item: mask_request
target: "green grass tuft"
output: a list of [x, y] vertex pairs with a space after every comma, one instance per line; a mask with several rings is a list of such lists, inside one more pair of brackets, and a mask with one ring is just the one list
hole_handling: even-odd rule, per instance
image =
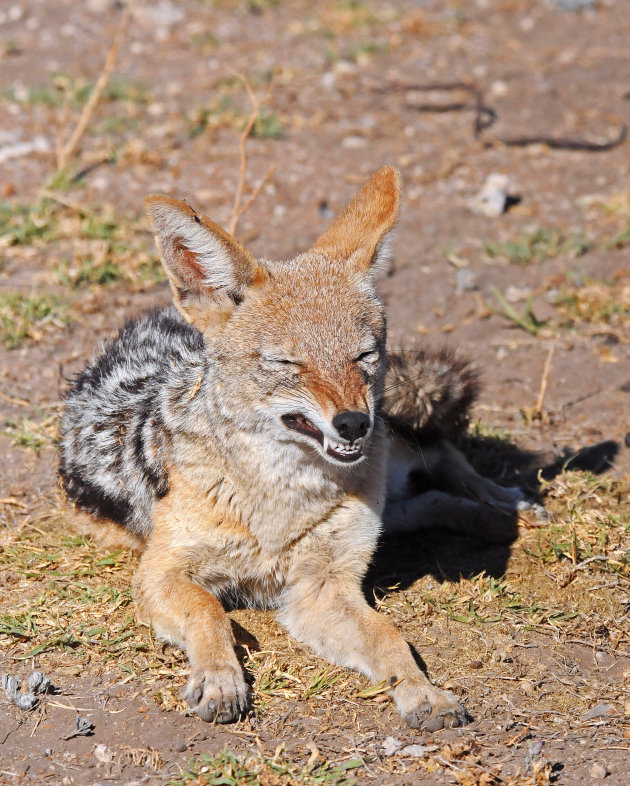
[[591, 247], [591, 243], [582, 234], [578, 233], [568, 236], [559, 230], [553, 229], [538, 228], [531, 231], [521, 233], [518, 237], [501, 243], [485, 242], [484, 249], [487, 255], [492, 258], [506, 259], [511, 263], [521, 265], [544, 262], [546, 260], [562, 254], [566, 254], [575, 258], [584, 255]]
[[7, 348], [12, 349], [20, 347], [26, 338], [39, 339], [39, 329], [51, 323], [61, 326], [65, 323], [65, 308], [52, 296], [47, 294], [37, 295], [27, 295], [14, 291], [0, 295], [0, 340]]

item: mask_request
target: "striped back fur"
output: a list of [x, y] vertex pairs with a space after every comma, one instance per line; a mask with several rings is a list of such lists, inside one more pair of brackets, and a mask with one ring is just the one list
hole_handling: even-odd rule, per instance
[[175, 308], [171, 307], [128, 322], [116, 337], [105, 344], [102, 354], [78, 375], [67, 392], [62, 427], [60, 473], [67, 496], [90, 513], [110, 519], [142, 537], [150, 532], [153, 501], [168, 492], [168, 461], [172, 430], [180, 427], [178, 409], [186, 405], [186, 397], [203, 371], [205, 362], [204, 341], [200, 332], [185, 322]]

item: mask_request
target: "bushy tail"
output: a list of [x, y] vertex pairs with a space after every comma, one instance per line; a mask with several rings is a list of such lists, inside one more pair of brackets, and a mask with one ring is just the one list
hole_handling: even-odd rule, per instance
[[451, 438], [458, 436], [467, 425], [471, 407], [479, 391], [480, 386], [478, 374], [469, 361], [446, 349], [434, 350], [390, 351], [382, 401], [383, 413], [394, 429], [406, 432], [436, 433]]

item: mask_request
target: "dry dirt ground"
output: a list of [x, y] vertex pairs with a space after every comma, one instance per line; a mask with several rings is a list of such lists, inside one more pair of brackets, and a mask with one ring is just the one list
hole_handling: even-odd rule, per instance
[[[54, 148], [75, 129], [120, 23], [122, 4], [108, 0], [18, 0], [0, 5], [0, 670], [26, 678], [35, 668], [47, 672], [56, 688], [27, 713], [0, 696], [0, 782], [26, 784], [167, 783], [584, 784], [628, 784], [630, 740], [630, 435], [630, 188], [628, 143], [608, 146], [630, 120], [630, 18], [625, 0], [599, 0], [576, 12], [567, 0], [440, 0], [285, 2], [278, 0], [137, 0], [110, 82], [62, 170]], [[154, 190], [185, 197], [215, 220], [228, 224], [239, 177], [239, 139], [252, 107], [239, 72], [260, 99], [270, 92], [247, 142], [246, 198], [274, 166], [236, 232], [256, 253], [283, 259], [306, 247], [365, 177], [385, 162], [399, 166], [406, 186], [392, 274], [383, 284], [393, 346], [454, 345], [478, 360], [485, 384], [465, 448], [478, 466], [502, 482], [518, 482], [544, 502], [549, 520], [522, 519], [513, 545], [492, 549], [446, 532], [426, 533], [400, 543], [383, 543], [365, 590], [417, 648], [432, 678], [461, 696], [474, 720], [465, 729], [429, 734], [404, 729], [389, 700], [359, 677], [321, 661], [287, 637], [268, 612], [233, 611], [238, 646], [256, 695], [254, 712], [233, 727], [217, 728], [187, 714], [178, 694], [187, 676], [185, 659], [135, 622], [130, 584], [135, 557], [77, 533], [56, 483], [56, 441], [62, 389], [94, 349], [125, 317], [170, 300], [141, 210], [143, 195]], [[470, 201], [491, 172], [510, 175], [510, 211], [493, 218], [471, 212]], [[78, 715], [94, 725], [90, 734], [70, 737]]]

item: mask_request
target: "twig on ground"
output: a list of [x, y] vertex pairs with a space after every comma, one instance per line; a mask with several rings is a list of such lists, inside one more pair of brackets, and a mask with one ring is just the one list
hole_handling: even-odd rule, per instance
[[524, 147], [540, 144], [544, 145], [552, 149], [572, 151], [595, 152], [603, 152], [611, 150], [620, 145], [626, 140], [628, 133], [628, 128], [624, 123], [619, 129], [616, 137], [609, 141], [602, 143], [590, 142], [587, 140], [561, 137], [541, 136], [527, 136], [511, 138], [499, 138], [498, 141], [505, 146]]
[[64, 207], [68, 208], [81, 215], [84, 215], [89, 212], [85, 205], [82, 205], [75, 201], [70, 199], [67, 197], [56, 192], [46, 189], [42, 189], [40, 193], [42, 197], [56, 202]]
[[60, 171], [65, 169], [85, 134], [93, 114], [113, 71], [117, 58], [125, 37], [129, 23], [131, 8], [128, 4], [122, 13], [122, 17], [111, 47], [107, 55], [103, 68], [85, 105], [74, 129], [66, 141], [58, 140], [57, 151], [57, 167]]
[[27, 510], [29, 506], [19, 501], [14, 497], [4, 497], [0, 499], [0, 505], [8, 505], [20, 507]]
[[390, 90], [426, 92], [437, 91], [463, 91], [469, 94], [473, 100], [473, 103], [461, 102], [454, 102], [442, 104], [432, 103], [426, 103], [410, 105], [411, 109], [422, 112], [444, 113], [454, 111], [463, 111], [474, 110], [473, 134], [475, 138], [479, 137], [483, 131], [493, 125], [497, 118], [497, 113], [493, 108], [485, 104], [482, 91], [473, 84], [468, 82], [456, 81], [458, 82], [439, 82], [420, 84], [389, 83], [385, 86], [380, 86], [376, 89], [380, 92], [385, 92]]
[[228, 228], [229, 232], [234, 235], [240, 218], [249, 208], [258, 196], [264, 185], [275, 170], [275, 164], [270, 167], [258, 185], [254, 188], [243, 205], [243, 197], [247, 166], [247, 158], [246, 143], [260, 115], [261, 108], [270, 98], [274, 88], [275, 76], [271, 79], [265, 95], [261, 101], [256, 97], [246, 76], [236, 71], [231, 71], [243, 83], [252, 104], [252, 112], [239, 140], [240, 162], [239, 178], [235, 195], [232, 213]]
[[1, 390], [0, 391], [0, 399], [4, 400], [7, 403], [14, 405], [25, 407], [31, 407], [32, 403], [28, 400], [14, 397], [8, 395]]
[[552, 359], [558, 342], [557, 338], [552, 344], [549, 350], [543, 369], [538, 397], [536, 403], [534, 413], [535, 417], [542, 417], [542, 411], [545, 394], [547, 389], [548, 379], [551, 369]]
[[[415, 84], [409, 84], [398, 82], [390, 82], [384, 85], [380, 84], [372, 89], [378, 92], [387, 92], [392, 90], [416, 92], [443, 91], [465, 91], [471, 96], [474, 102], [457, 101], [446, 103], [430, 103], [410, 104], [408, 108], [422, 112], [442, 113], [474, 110], [473, 137], [477, 139], [497, 121], [498, 115], [495, 109], [485, 103], [482, 90], [472, 83], [466, 82], [455, 82]], [[526, 135], [514, 137], [498, 137], [495, 141], [506, 146], [517, 147], [526, 147], [536, 145], [545, 145], [551, 149], [590, 152], [605, 152], [618, 147], [626, 141], [628, 134], [628, 125], [622, 124], [614, 138], [607, 142], [598, 143], [576, 138], [541, 135]]]

